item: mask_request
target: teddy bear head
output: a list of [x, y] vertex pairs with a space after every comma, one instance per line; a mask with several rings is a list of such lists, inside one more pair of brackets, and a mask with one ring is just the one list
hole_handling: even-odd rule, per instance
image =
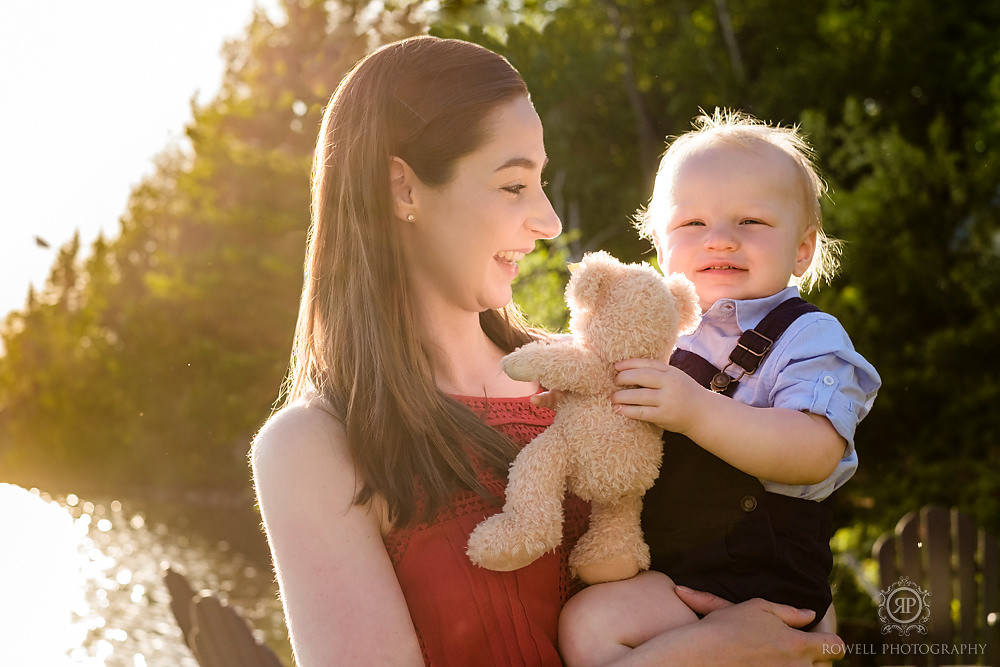
[[693, 284], [681, 274], [665, 277], [648, 264], [624, 264], [604, 251], [588, 253], [573, 270], [566, 291], [566, 299], [570, 309], [570, 329], [576, 339], [610, 362], [633, 358], [665, 359], [676, 343], [678, 336], [694, 328], [701, 314]]

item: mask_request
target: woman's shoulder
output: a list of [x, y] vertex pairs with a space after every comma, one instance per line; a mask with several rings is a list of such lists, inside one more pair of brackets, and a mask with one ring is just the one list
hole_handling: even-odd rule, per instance
[[359, 479], [344, 428], [324, 400], [308, 397], [293, 402], [274, 413], [267, 421], [254, 439], [251, 450], [252, 473], [262, 511], [271, 516], [300, 516], [309, 508], [328, 508], [338, 506], [348, 509], [353, 507], [359, 488]]
[[318, 396], [311, 395], [302, 397], [279, 409], [268, 418], [253, 440], [251, 451], [252, 462], [255, 466], [279, 458], [284, 459], [306, 457], [313, 453], [346, 453], [346, 435], [342, 424], [333, 414], [327, 402]]

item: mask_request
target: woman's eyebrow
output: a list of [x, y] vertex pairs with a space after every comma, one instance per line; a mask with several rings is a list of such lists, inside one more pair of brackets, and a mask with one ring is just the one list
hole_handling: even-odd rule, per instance
[[[535, 161], [529, 158], [523, 157], [515, 157], [507, 160], [494, 171], [497, 172], [511, 168], [516, 168], [535, 169], [537, 165]], [[548, 158], [546, 157], [542, 166], [543, 170], [548, 163]]]

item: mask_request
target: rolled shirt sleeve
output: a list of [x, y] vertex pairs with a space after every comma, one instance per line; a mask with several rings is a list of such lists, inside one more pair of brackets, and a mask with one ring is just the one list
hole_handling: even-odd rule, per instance
[[794, 486], [764, 482], [768, 490], [788, 495], [819, 500], [829, 495], [852, 476], [857, 467], [857, 456], [854, 446], [854, 436], [857, 425], [870, 411], [881, 382], [876, 369], [856, 351], [847, 333], [836, 319], [829, 315], [820, 313], [801, 318], [780, 338], [763, 366], [751, 404], [765, 405], [807, 412], [826, 417], [846, 442], [844, 457], [831, 477], [818, 485]]
[[[760, 480], [769, 491], [792, 497], [822, 500], [850, 479], [859, 465], [854, 441], [856, 426], [869, 413], [881, 383], [875, 368], [856, 351], [846, 331], [836, 318], [824, 312], [809, 312], [795, 319], [776, 341], [756, 372], [740, 377], [733, 399], [755, 407], [776, 407], [808, 412], [827, 418], [846, 443], [844, 456], [831, 476], [819, 484], [796, 486]], [[702, 356], [718, 368], [727, 368], [728, 358], [743, 331], [756, 327], [769, 312], [788, 298], [798, 296], [798, 289], [792, 286], [772, 296], [753, 300], [720, 299], [704, 314], [696, 330], [680, 338], [678, 347]], [[736, 379], [739, 369], [730, 368], [728, 372]], [[739, 424], [731, 424], [733, 431], [739, 430]]]

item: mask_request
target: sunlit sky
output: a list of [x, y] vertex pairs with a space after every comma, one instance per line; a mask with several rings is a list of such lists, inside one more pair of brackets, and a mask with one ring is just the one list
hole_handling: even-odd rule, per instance
[[[273, 17], [280, 18], [279, 0], [9, 0], [0, 11], [0, 317], [24, 305], [30, 283], [41, 289], [57, 251], [79, 229], [85, 252], [102, 229], [108, 238], [115, 236], [132, 187], [153, 170], [153, 158], [167, 146], [183, 140], [184, 125], [191, 119], [190, 100], [208, 101], [217, 92], [225, 66], [220, 52], [225, 40], [242, 36], [256, 6], [265, 9]], [[36, 235], [52, 245], [47, 249], [36, 244]]]

